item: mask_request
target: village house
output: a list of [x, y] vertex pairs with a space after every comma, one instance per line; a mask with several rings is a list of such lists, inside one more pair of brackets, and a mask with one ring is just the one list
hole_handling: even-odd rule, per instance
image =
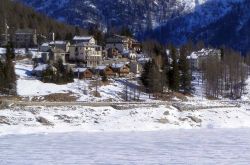
[[42, 44], [39, 48], [39, 51], [43, 52], [47, 52], [52, 48], [58, 48], [64, 50], [65, 52], [69, 52], [69, 50], [70, 42], [64, 41], [50, 41], [52, 42], [47, 42]]
[[112, 56], [117, 56], [117, 54], [116, 50], [121, 54], [129, 54], [130, 52], [135, 53], [139, 53], [141, 50], [141, 44], [137, 41], [136, 40], [126, 36], [114, 35], [110, 36], [112, 37], [107, 38], [106, 42], [106, 46], [105, 46], [107, 51], [109, 52], [109, 56], [114, 57]]
[[140, 74], [141, 73], [143, 69], [143, 65], [135, 61], [132, 61], [129, 63], [130, 71], [131, 72], [135, 74]]
[[75, 78], [82, 79], [91, 79], [93, 77], [93, 73], [90, 69], [86, 68], [74, 68], [73, 70]]
[[14, 35], [14, 41], [13, 39], [15, 47], [20, 48], [27, 48], [36, 47], [37, 45], [37, 35], [36, 30], [30, 29], [20, 29], [16, 30], [16, 31]]
[[123, 77], [127, 77], [125, 76], [129, 75], [130, 71], [130, 69], [128, 65], [124, 63], [116, 63], [112, 65], [112, 67], [113, 71], [118, 75], [116, 76]]
[[122, 58], [122, 56], [116, 48], [109, 48], [107, 51], [107, 57], [110, 59], [118, 58]]
[[[66, 63], [66, 54], [67, 54], [63, 49], [57, 48], [52, 48], [51, 50], [50, 48], [49, 54], [49, 58], [48, 56], [49, 61], [53, 63], [54, 62], [58, 62], [56, 61], [62, 60], [63, 63]], [[43, 60], [44, 62], [44, 59]]]
[[111, 67], [109, 66], [103, 65], [99, 65], [101, 66], [97, 66], [95, 69], [95, 74], [102, 76], [104, 76], [104, 75], [108, 78], [114, 77], [115, 75], [115, 74]]
[[102, 48], [101, 46], [85, 43], [78, 43], [80, 44], [75, 44], [70, 46], [69, 51], [69, 61], [76, 62], [80, 62], [84, 63], [86, 67], [88, 67], [92, 68], [97, 66], [101, 64], [102, 60]]
[[54, 72], [56, 72], [56, 68], [47, 64], [39, 64], [39, 65], [35, 67], [32, 71], [32, 73], [33, 75], [38, 77], [42, 77], [42, 75], [46, 70], [50, 69]]

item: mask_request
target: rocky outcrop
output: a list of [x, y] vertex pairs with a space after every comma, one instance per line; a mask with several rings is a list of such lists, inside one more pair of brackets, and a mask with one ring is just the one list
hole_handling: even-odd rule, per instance
[[36, 120], [38, 122], [42, 124], [42, 125], [49, 126], [53, 126], [54, 124], [46, 119], [47, 118], [41, 117], [37, 117]]
[[202, 121], [202, 120], [194, 116], [186, 116], [189, 118], [194, 122], [199, 123], [203, 122]]
[[4, 116], [0, 116], [0, 126], [1, 124], [10, 125], [10, 122], [8, 118]]

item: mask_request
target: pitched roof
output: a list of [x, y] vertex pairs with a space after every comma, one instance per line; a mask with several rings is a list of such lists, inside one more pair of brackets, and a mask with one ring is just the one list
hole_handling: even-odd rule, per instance
[[52, 41], [48, 44], [52, 45], [56, 44], [59, 45], [63, 45], [68, 43], [65, 41]]
[[77, 67], [79, 68], [75, 68], [74, 67], [73, 72], [84, 72], [89, 69], [87, 68], [83, 68]]
[[6, 52], [6, 48], [0, 48], [0, 54], [5, 54]]
[[99, 65], [101, 66], [97, 66], [96, 69], [99, 70], [103, 70], [108, 66], [104, 65]]
[[91, 36], [74, 36], [73, 40], [78, 40], [83, 41], [81, 40], [88, 41], [90, 40], [94, 37]]
[[49, 65], [47, 64], [41, 64], [39, 65], [32, 70], [35, 71], [43, 71], [47, 69], [48, 69]]
[[118, 69], [123, 67], [127, 65], [124, 63], [118, 63], [116, 64], [112, 64], [112, 68], [114, 68]]
[[35, 30], [31, 29], [27, 29], [29, 28], [25, 29], [17, 29], [15, 33], [16, 34], [33, 34]]

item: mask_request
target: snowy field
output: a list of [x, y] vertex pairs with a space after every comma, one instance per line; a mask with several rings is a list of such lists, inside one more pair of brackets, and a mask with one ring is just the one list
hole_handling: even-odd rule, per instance
[[[250, 112], [248, 108], [248, 105], [239, 107], [231, 106], [233, 107], [223, 107], [223, 104], [213, 105], [218, 106], [222, 108], [213, 108], [211, 107], [207, 108], [207, 101], [203, 104], [194, 103], [195, 107], [190, 104], [184, 104], [185, 108], [189, 107], [193, 110], [181, 110], [169, 105], [129, 105], [118, 106], [96, 107], [74, 106], [51, 107], [37, 106], [25, 106], [27, 107], [19, 106], [21, 107], [15, 106], [0, 110], [0, 135], [21, 134], [46, 133], [56, 133], [79, 132], [120, 132], [143, 131], [162, 131], [174, 129], [187, 129], [218, 128], [250, 128]], [[195, 110], [193, 109], [199, 105], [199, 109]], [[203, 105], [205, 109], [201, 109]]]
[[15, 165], [19, 164], [26, 165], [39, 165], [43, 164], [50, 165], [116, 165], [120, 164], [125, 165], [150, 165], [154, 164], [159, 165], [174, 165], [172, 164], [184, 165], [249, 165], [250, 159], [250, 129], [203, 129], [201, 130], [177, 130], [158, 132], [135, 132], [113, 133], [76, 133], [54, 134], [19, 135], [12, 135], [0, 137], [0, 149], [1, 147], [0, 162], [1, 165]]

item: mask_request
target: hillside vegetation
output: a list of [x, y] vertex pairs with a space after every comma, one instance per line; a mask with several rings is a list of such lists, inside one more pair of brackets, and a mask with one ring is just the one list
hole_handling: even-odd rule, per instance
[[4, 29], [5, 19], [5, 17], [11, 32], [15, 31], [18, 28], [29, 28], [36, 29], [38, 33], [42, 34], [47, 35], [52, 32], [56, 33], [58, 38], [65, 38], [65, 37], [70, 35], [71, 34], [80, 33], [84, 33], [84, 30], [76, 28], [72, 26], [61, 23], [49, 18], [46, 16], [42, 14], [36, 12], [32, 9], [17, 2], [12, 1], [8, 0], [1, 0], [0, 3], [0, 33], [3, 33]]

